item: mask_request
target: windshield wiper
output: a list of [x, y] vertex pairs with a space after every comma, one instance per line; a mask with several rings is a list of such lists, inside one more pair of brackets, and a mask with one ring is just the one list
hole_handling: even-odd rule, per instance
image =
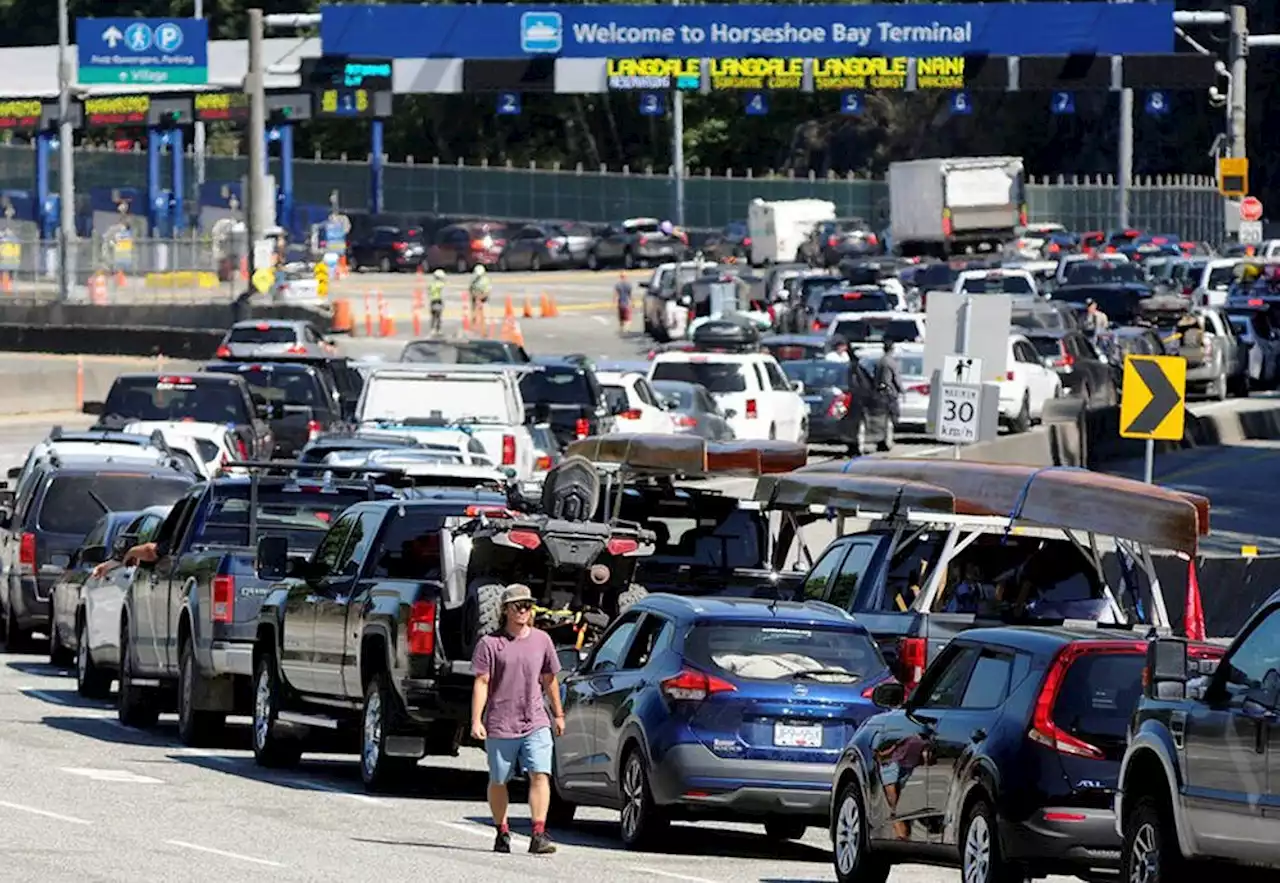
[[112, 510], [106, 503], [98, 493], [91, 489], [86, 492], [91, 499], [91, 500], [102, 509], [103, 514], [109, 514]]
[[817, 669], [808, 669], [794, 672], [789, 676], [793, 679], [816, 679], [822, 677], [828, 677], [837, 676], [847, 678], [851, 680], [860, 680], [860, 676], [854, 673], [838, 668], [819, 668]]

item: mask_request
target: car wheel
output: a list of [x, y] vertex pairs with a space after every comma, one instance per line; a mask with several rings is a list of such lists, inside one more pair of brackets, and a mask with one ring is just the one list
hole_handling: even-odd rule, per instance
[[112, 679], [111, 673], [97, 667], [93, 660], [83, 616], [78, 616], [76, 630], [77, 637], [76, 670], [77, 692], [81, 697], [99, 699], [109, 695]]
[[530, 270], [534, 272], [538, 272], [542, 269], [540, 256], [536, 253], [532, 255], [530, 263]]
[[460, 274], [465, 274], [471, 269], [466, 258], [462, 256], [458, 256], [455, 266], [456, 272]]
[[803, 837], [808, 826], [799, 820], [780, 818], [767, 820], [764, 825], [766, 834], [769, 838], [776, 840], [797, 840]]
[[1187, 867], [1173, 833], [1173, 827], [1162, 802], [1151, 796], [1142, 796], [1123, 821], [1123, 837], [1121, 859], [1121, 879], [1133, 883], [1167, 883], [1186, 879]]
[[836, 799], [837, 810], [833, 817], [831, 830], [836, 876], [839, 883], [885, 883], [891, 871], [891, 864], [871, 850], [868, 824], [861, 794], [856, 781], [850, 780], [841, 790]]
[[7, 605], [5, 616], [5, 629], [4, 636], [6, 653], [25, 653], [30, 649], [31, 635], [18, 627], [16, 615], [13, 610], [12, 605]]
[[297, 764], [303, 754], [300, 741], [283, 736], [277, 729], [277, 720], [280, 709], [281, 686], [276, 673], [274, 657], [269, 653], [262, 653], [258, 659], [255, 671], [255, 685], [252, 742], [255, 761], [260, 766], [271, 768], [289, 767]]
[[1248, 397], [1250, 390], [1247, 375], [1239, 375], [1228, 378], [1228, 394], [1237, 397], [1243, 398]]
[[984, 799], [978, 799], [971, 806], [965, 818], [960, 839], [961, 879], [966, 883], [1023, 883], [1027, 877], [1021, 869], [1007, 862], [1002, 855], [995, 814]]
[[601, 265], [598, 256], [594, 250], [588, 253], [586, 261], [587, 268], [593, 271], [598, 271], [601, 269]]
[[669, 820], [654, 803], [642, 751], [637, 747], [633, 747], [624, 760], [620, 786], [621, 808], [620, 831], [623, 844], [627, 849], [639, 849], [652, 842], [665, 831], [669, 824]]
[[195, 706], [195, 696], [199, 674], [192, 640], [188, 639], [183, 643], [180, 660], [178, 699], [178, 732], [180, 741], [186, 746], [204, 747], [214, 743], [222, 733], [225, 723], [225, 715], [217, 712], [198, 710]]
[[499, 257], [497, 269], [502, 272], [506, 272], [510, 269], [507, 257], [504, 254]]
[[496, 583], [482, 583], [471, 587], [470, 593], [474, 607], [473, 613], [475, 626], [473, 633], [478, 637], [496, 632], [502, 628], [504, 622], [501, 599], [506, 586]]
[[128, 638], [128, 627], [126, 622], [122, 627], [120, 641], [120, 665], [118, 705], [118, 719], [122, 725], [133, 728], [148, 728], [154, 726], [159, 716], [159, 711], [155, 696], [149, 688], [140, 687], [134, 684], [134, 664]]
[[71, 653], [61, 642], [56, 624], [52, 601], [50, 602], [48, 652], [51, 666], [62, 668], [70, 666], [74, 659]]
[[360, 764], [362, 780], [367, 790], [379, 792], [403, 789], [407, 778], [417, 763], [417, 759], [387, 756], [386, 745], [398, 720], [396, 695], [386, 674], [380, 672], [374, 675], [366, 689], [362, 719]]
[[1031, 428], [1032, 422], [1029, 393], [1024, 393], [1021, 406], [1019, 412], [1015, 418], [1011, 421], [1010, 428], [1013, 433], [1025, 433]]
[[391, 260], [388, 256], [383, 256], [380, 261], [379, 268], [382, 273], [391, 273], [393, 268]]

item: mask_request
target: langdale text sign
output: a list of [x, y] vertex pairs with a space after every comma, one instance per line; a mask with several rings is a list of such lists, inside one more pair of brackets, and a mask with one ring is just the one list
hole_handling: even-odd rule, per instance
[[903, 90], [910, 87], [913, 73], [916, 89], [961, 89], [965, 87], [967, 63], [964, 56], [919, 57], [849, 56], [840, 58], [758, 57], [694, 59], [628, 58], [609, 59], [606, 63], [609, 89], [622, 90], [700, 89], [705, 81], [712, 90], [798, 90], [804, 88], [806, 69], [811, 71], [814, 91], [879, 90]]

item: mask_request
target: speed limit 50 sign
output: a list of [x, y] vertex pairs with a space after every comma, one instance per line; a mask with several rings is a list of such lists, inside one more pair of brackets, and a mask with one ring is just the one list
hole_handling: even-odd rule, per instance
[[979, 418], [982, 388], [980, 384], [943, 383], [940, 388], [938, 417], [937, 422], [937, 437], [939, 441], [954, 444], [969, 444], [977, 442], [980, 436]]

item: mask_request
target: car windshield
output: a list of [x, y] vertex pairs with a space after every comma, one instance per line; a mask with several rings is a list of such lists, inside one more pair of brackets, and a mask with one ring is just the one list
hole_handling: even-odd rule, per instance
[[570, 405], [596, 408], [598, 401], [585, 374], [575, 370], [545, 370], [527, 373], [520, 379], [520, 388], [526, 407], [542, 404], [557, 405]]
[[103, 506], [113, 512], [138, 511], [153, 505], [166, 505], [175, 502], [191, 486], [191, 479], [175, 476], [158, 476], [128, 473], [99, 473], [55, 476], [46, 493], [38, 515], [38, 527], [48, 532], [81, 536], [87, 533], [104, 513]]
[[685, 656], [695, 665], [742, 679], [767, 681], [794, 680], [812, 672], [814, 680], [846, 681], [850, 679], [865, 680], [876, 677], [884, 671], [885, 664], [874, 643], [865, 633], [808, 625], [791, 625], [781, 622], [776, 624], [699, 623], [690, 633], [685, 644]]
[[254, 326], [240, 326], [232, 329], [229, 338], [229, 343], [246, 344], [292, 344], [297, 342], [297, 334], [294, 328], [290, 326], [277, 326], [262, 324]]
[[857, 343], [878, 342], [888, 339], [900, 342], [913, 342], [921, 339], [919, 326], [914, 320], [870, 317], [865, 318], [837, 321], [833, 327], [833, 335], [839, 335], [852, 344]]
[[671, 380], [699, 384], [714, 394], [734, 393], [747, 391], [746, 379], [741, 362], [723, 362], [661, 361], [653, 367], [652, 380]]
[[245, 397], [239, 385], [220, 378], [203, 380], [186, 377], [120, 377], [113, 385], [103, 407], [103, 416], [114, 416], [137, 421], [161, 421], [168, 422], [189, 420], [195, 422], [245, 425], [252, 422]]
[[1035, 294], [1034, 287], [1026, 276], [1013, 274], [994, 274], [990, 275], [969, 277], [964, 280], [962, 286], [964, 293], [972, 293]]
[[914, 284], [923, 291], [951, 290], [961, 271], [945, 263], [935, 263], [922, 268], [914, 275]]
[[832, 276], [802, 276], [798, 280], [799, 290], [805, 303], [809, 303], [813, 299], [830, 289], [839, 287], [845, 284], [842, 279]]
[[418, 421], [425, 423], [445, 422], [510, 423], [521, 422], [510, 413], [509, 396], [501, 377], [488, 375], [474, 376], [428, 374], [420, 377], [373, 377], [367, 385], [360, 417], [363, 422], [402, 424]]
[[[288, 539], [290, 551], [312, 551], [339, 514], [351, 505], [368, 499], [368, 490], [355, 488], [317, 492], [259, 488], [256, 518], [258, 536], [281, 536]], [[193, 535], [193, 545], [250, 546], [249, 525], [250, 502], [247, 487], [217, 491], [210, 505], [200, 513]]]
[[261, 368], [246, 370], [225, 371], [216, 366], [213, 370], [217, 373], [235, 373], [242, 377], [248, 384], [252, 393], [270, 402], [278, 402], [289, 405], [315, 407], [325, 404], [322, 393], [315, 378], [304, 372], [275, 370], [268, 368]]
[[1127, 262], [1087, 262], [1083, 261], [1068, 265], [1063, 282], [1068, 285], [1134, 282], [1141, 282], [1145, 280], [1144, 274], [1140, 266]]
[[846, 293], [824, 295], [819, 305], [817, 312], [821, 314], [826, 314], [848, 312], [861, 312], [884, 311], [891, 309], [887, 295], [881, 292], [844, 292]]
[[822, 361], [788, 361], [780, 364], [789, 379], [803, 382], [806, 389], [832, 388], [847, 389], [850, 384], [849, 366], [846, 362]]

